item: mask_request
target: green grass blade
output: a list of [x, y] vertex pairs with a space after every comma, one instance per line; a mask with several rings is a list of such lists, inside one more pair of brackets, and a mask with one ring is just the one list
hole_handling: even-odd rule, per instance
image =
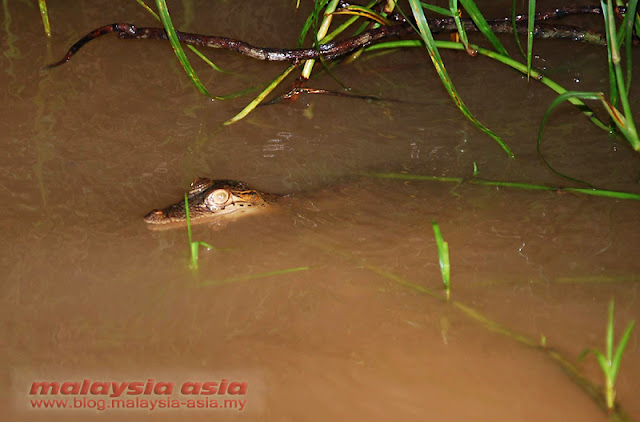
[[607, 408], [611, 410], [615, 407], [615, 381], [617, 377], [623, 353], [626, 347], [635, 323], [635, 321], [631, 321], [626, 328], [615, 352], [615, 356], [613, 353], [614, 341], [614, 300], [609, 301], [606, 340], [606, 355], [596, 349], [587, 349], [583, 351], [579, 357], [579, 361], [589, 354], [593, 354], [596, 358], [600, 367], [605, 377], [605, 396]]
[[608, 382], [610, 380], [609, 371], [609, 361], [605, 355], [598, 351], [594, 353], [597, 360]]
[[189, 267], [193, 270], [198, 270], [199, 246], [199, 242], [194, 242], [192, 238], [192, 234], [190, 220], [190, 211], [188, 201], [188, 196], [186, 192], [184, 195], [185, 213], [187, 229], [189, 249], [190, 253], [190, 262]]
[[439, 225], [432, 219], [432, 226], [436, 242], [439, 260], [439, 264], [444, 285], [447, 299], [447, 301], [450, 297], [450, 268], [449, 253], [448, 242], [444, 241]]
[[565, 192], [574, 192], [594, 196], [609, 197], [619, 199], [632, 200], [636, 200], [640, 201], [640, 194], [595, 189], [556, 187], [514, 182], [494, 181], [475, 178], [471, 179], [410, 174], [402, 173], [378, 173], [372, 172], [370, 173], [362, 173], [363, 176], [410, 181], [429, 181], [455, 183], [462, 184], [462, 183], [478, 185], [504, 187], [531, 190], [535, 190]]
[[[328, 43], [334, 39], [352, 25], [359, 19], [359, 16], [352, 16], [330, 33], [322, 38], [321, 43]], [[360, 28], [356, 32], [354, 35], [357, 35], [368, 27], [368, 23], [364, 22]], [[367, 4], [365, 7], [369, 8], [376, 4], [375, 0]]]
[[[354, 23], [353, 18], [358, 18], [355, 16], [351, 19], [350, 19], [341, 25], [337, 27], [337, 29], [329, 34], [324, 38], [323, 37], [323, 42], [328, 42], [334, 39], [336, 36], [338, 34], [345, 30], [349, 26], [350, 26]], [[357, 29], [351, 36], [356, 36], [368, 29], [370, 27], [370, 23], [367, 21], [363, 21]], [[376, 0], [372, 0], [366, 4], [365, 8], [373, 10], [373, 7], [379, 2]], [[388, 16], [388, 14], [392, 12], [392, 10], [387, 13], [383, 13], [383, 16]]]
[[[525, 75], [527, 74], [527, 66], [515, 60], [477, 46], [473, 44], [471, 47], [478, 51], [479, 53], [509, 66]], [[609, 132], [609, 127], [597, 118], [592, 110], [580, 99], [571, 97], [567, 100], [575, 106], [594, 124], [605, 131]], [[542, 83], [560, 95], [569, 92], [556, 82], [546, 77], [540, 73], [532, 69], [531, 76], [536, 80]], [[453, 43], [442, 41], [437, 44], [447, 48], [463, 49]]]
[[334, 11], [331, 15], [346, 15], [354, 17], [362, 17], [376, 23], [376, 26], [383, 25], [389, 25], [393, 23], [382, 14], [368, 7], [364, 6], [350, 5], [345, 8]]
[[449, 17], [453, 18], [457, 13], [458, 12], [453, 12], [444, 8], [428, 4], [421, 2], [420, 5], [424, 8], [433, 12]]
[[516, 20], [517, 16], [516, 10], [517, 2], [519, 0], [513, 0], [512, 4], [511, 13], [511, 19], [512, 29], [515, 41], [519, 51], [522, 56], [522, 57], [526, 57], [526, 55], [524, 51], [520, 42], [519, 36], [517, 28], [517, 24]]
[[457, 93], [449, 76], [445, 68], [442, 60], [437, 49], [436, 44], [427, 22], [426, 18], [418, 0], [409, 0], [414, 17], [415, 17], [419, 32], [427, 48], [429, 55], [440, 78], [449, 94], [463, 114], [477, 127], [496, 141], [509, 157], [514, 157], [513, 153], [501, 139], [489, 129], [481, 123], [473, 116]]
[[597, 361], [606, 379], [609, 379], [609, 370], [608, 372], [609, 365], [607, 357], [600, 351], [596, 349], [586, 349], [580, 354], [579, 359], [580, 361], [590, 354], [593, 354]]
[[[214, 63], [207, 57], [195, 47], [191, 45], [186, 46], [202, 60], [208, 65], [218, 72], [223, 73], [230, 74], [234, 72], [227, 71], [221, 68]], [[224, 98], [217, 96], [213, 97], [220, 100]]]
[[460, 37], [460, 41], [465, 47], [468, 53], [475, 55], [476, 53], [469, 48], [469, 44], [467, 35], [461, 20], [461, 14], [458, 8], [458, 4], [457, 0], [449, 0], [450, 10], [453, 15], [453, 18], [455, 22], [459, 37]]
[[611, 47], [612, 44], [610, 38], [611, 33], [608, 29], [610, 22], [608, 18], [609, 14], [609, 11], [605, 3], [601, 0], [601, 7], [603, 14], [605, 25], [605, 31], [607, 42], [608, 67], [609, 77], [609, 89], [610, 99], [612, 103], [616, 107], [618, 97], [616, 81], [615, 80], [615, 72], [613, 63], [614, 59], [612, 56], [613, 51]]
[[204, 247], [210, 250], [217, 250], [219, 249], [210, 244], [202, 241], [200, 241], [196, 243], [200, 244], [199, 245]]
[[593, 354], [597, 359], [597, 355], [602, 355], [602, 354], [599, 350], [590, 348], [588, 349], [583, 350], [579, 356], [578, 360], [581, 361], [585, 359], [589, 354]]
[[279, 76], [273, 81], [251, 102], [241, 111], [236, 115], [230, 119], [223, 123], [223, 125], [229, 125], [234, 123], [244, 118], [264, 100], [268, 94], [274, 90], [298, 65], [291, 65]]
[[[635, 151], [640, 151], [640, 140], [632, 119], [627, 119], [625, 115], [621, 114], [614, 106], [614, 105], [605, 100], [603, 93], [601, 100], [605, 108], [615, 124], [620, 131], [629, 142]], [[624, 93], [623, 103], [629, 101]]]
[[[637, 13], [638, 7], [637, 2], [633, 2], [635, 5], [635, 11], [630, 18], [633, 23], [633, 27], [636, 34], [640, 34], [640, 14]], [[627, 58], [628, 67], [629, 73], [631, 70], [631, 65], [632, 61], [630, 57]], [[630, 42], [627, 47], [628, 49], [628, 55], [631, 55], [632, 48], [632, 44]], [[628, 89], [630, 89], [631, 79], [630, 74], [628, 77]], [[628, 6], [628, 13], [632, 9]], [[629, 1], [629, 5], [633, 4]]]
[[632, 78], [632, 46], [634, 19], [638, 4], [638, 0], [630, 0], [627, 5], [627, 11], [624, 18], [619, 35], [618, 42], [621, 45], [624, 41], [626, 56], [627, 76], [626, 93], [628, 97]]
[[193, 242], [189, 244], [190, 248], [190, 261], [189, 268], [193, 270], [198, 270], [199, 266], [198, 262], [199, 258], [199, 243], [197, 242]]
[[[480, 54], [505, 64], [526, 75], [527, 71], [526, 65], [512, 59], [473, 44], [469, 46]], [[608, 126], [598, 119], [594, 112], [583, 102], [576, 98], [569, 98], [568, 101], [581, 110], [584, 115], [594, 124], [601, 129], [609, 132], [610, 130]], [[424, 42], [416, 40], [406, 40], [387, 43], [381, 43], [367, 48], [367, 52], [386, 48], [413, 47], [424, 47]], [[568, 92], [567, 90], [552, 80], [532, 69], [531, 74], [534, 79], [542, 83], [557, 93], [562, 94]], [[436, 47], [441, 48], [460, 50], [464, 50], [464, 46], [459, 43], [448, 41], [436, 41]]]
[[262, 84], [262, 85], [251, 87], [243, 90], [220, 96], [218, 98], [222, 100], [226, 100], [235, 98], [250, 94], [265, 88], [264, 87], [268, 85], [266, 84]]
[[[197, 55], [206, 63], [215, 70], [222, 73], [232, 73], [222, 69], [216, 65], [195, 47], [191, 45], [186, 46], [193, 52]], [[161, 18], [159, 17], [157, 13], [153, 10], [142, 0], [136, 0], [140, 5], [159, 21], [162, 22]], [[221, 100], [225, 98], [216, 96], [213, 98]]]
[[236, 251], [240, 249], [234, 248], [219, 248], [212, 245], [206, 242], [202, 241], [196, 241], [198, 242], [194, 242], [208, 250], [212, 250], [218, 252]]
[[[559, 96], [553, 101], [544, 116], [540, 128], [537, 143], [538, 153], [542, 158], [541, 149], [541, 143], [544, 127], [549, 116], [552, 110], [562, 102], [568, 100], [574, 99], [599, 100], [603, 105], [620, 131], [625, 137], [636, 151], [640, 151], [640, 140], [632, 120], [629, 120], [623, 115], [611, 104], [606, 100], [603, 93], [599, 92], [589, 92], [567, 91]], [[555, 173], [561, 176], [577, 182], [585, 183], [579, 180], [569, 177], [558, 172], [551, 167], [543, 157], [546, 166]]]
[[188, 76], [199, 91], [203, 94], [211, 98], [215, 98], [206, 89], [191, 66], [177, 37], [176, 31], [172, 23], [165, 0], [155, 0], [161, 20], [167, 32], [169, 40], [179, 61], [183, 67]]
[[[318, 29], [314, 34], [315, 39], [314, 46], [319, 46], [323, 42], [323, 38], [327, 35], [329, 27], [333, 19], [332, 13], [336, 10], [339, 0], [330, 0], [325, 9], [323, 21]], [[301, 77], [305, 79], [309, 79], [313, 68], [315, 64], [315, 59], [309, 59], [304, 62], [303, 69], [301, 75]]]
[[145, 10], [153, 16], [156, 17], [154, 18], [160, 22], [161, 22], [161, 19], [159, 15], [142, 0], [136, 0], [138, 4], [142, 6]]
[[302, 47], [304, 45], [304, 41], [310, 29], [314, 26], [314, 22], [318, 23], [317, 22], [321, 11], [326, 5], [330, 0], [316, 0], [314, 6], [314, 10], [310, 13], [305, 22], [300, 33], [298, 41], [298, 47]]
[[[349, 18], [330, 33], [324, 36], [320, 42], [323, 44], [331, 41], [348, 28], [357, 22], [360, 17], [356, 15]], [[325, 69], [332, 78], [345, 89], [348, 89], [345, 84], [338, 80], [338, 79], [329, 68], [323, 59], [320, 59]], [[354, 31], [353, 36], [358, 35], [370, 27], [369, 22], [365, 21]], [[358, 51], [351, 53], [345, 61], [345, 63], [350, 62], [358, 58], [364, 50], [361, 47]], [[369, 9], [377, 3], [377, 0], [373, 0], [365, 6], [363, 6], [363, 9]]]
[[[348, 28], [354, 24], [362, 17], [357, 14], [354, 14], [330, 33], [325, 35], [319, 42], [317, 39], [320, 33], [316, 32], [315, 37], [316, 41], [315, 45], [324, 44], [329, 42], [336, 38], [340, 34], [344, 32]], [[349, 89], [346, 84], [339, 80], [337, 76], [332, 72], [331, 68], [321, 56], [320, 59], [324, 69], [332, 79], [334, 79], [344, 90]], [[344, 60], [344, 63], [349, 63], [359, 58], [364, 50], [365, 49], [361, 48], [353, 52]], [[357, 36], [371, 26], [371, 23], [367, 21], [363, 21], [351, 36]], [[370, 8], [377, 3], [377, 0], [372, 0], [365, 6], [357, 6], [364, 11], [370, 11], [366, 13], [376, 13]], [[386, 19], [386, 15], [380, 15], [385, 21]], [[356, 6], [347, 6], [351, 8]], [[336, 65], [335, 61], [332, 65]], [[332, 13], [337, 15], [337, 12]], [[303, 71], [303, 78], [305, 75]]]
[[527, 79], [529, 80], [531, 76], [532, 59], [533, 51], [533, 39], [535, 22], [535, 18], [536, 0], [529, 0], [528, 15], [528, 20], [527, 43]]
[[589, 195], [594, 196], [614, 198], [619, 199], [623, 199], [640, 200], [640, 196], [639, 194], [606, 190], [588, 188], [558, 188], [558, 191], [563, 191], [580, 193]]
[[539, 131], [537, 141], [537, 152], [547, 168], [557, 175], [572, 181], [590, 186], [590, 184], [581, 180], [566, 175], [554, 169], [543, 156], [541, 149], [542, 139], [545, 126], [548, 119], [555, 108], [563, 102], [568, 100], [569, 98], [573, 98], [597, 100], [602, 98], [602, 93], [594, 92], [586, 92], [568, 91], [556, 97], [547, 110], [543, 118]]
[[45, 34], [47, 38], [51, 38], [51, 32], [49, 18], [47, 9], [46, 0], [38, 0], [38, 3], [41, 16], [43, 24]]
[[486, 37], [496, 50], [498, 52], [503, 55], [508, 57], [509, 54], [493, 32], [482, 14], [476, 5], [473, 0], [460, 0], [463, 6], [482, 34]]
[[187, 226], [188, 238], [189, 245], [193, 243], [192, 238], [192, 234], [190, 220], [190, 211], [188, 201], [188, 197], [187, 193], [184, 194], [185, 212], [186, 222]]
[[635, 321], [631, 321], [626, 328], [616, 350], [615, 356], [613, 358], [611, 372], [611, 377], [614, 382], [616, 379], [623, 354], [635, 324]]
[[606, 13], [602, 3], [603, 11], [605, 18], [605, 24], [607, 32], [608, 52], [608, 56], [610, 59], [610, 68], [613, 67], [613, 78], [611, 103], [614, 109], [617, 104], [617, 99], [621, 103], [624, 114], [625, 120], [622, 126], [618, 120], [614, 120], [619, 129], [620, 129], [636, 151], [640, 151], [640, 137], [638, 136], [629, 102], [626, 88], [620, 63], [621, 59], [618, 45], [613, 7], [611, 0], [607, 0]]

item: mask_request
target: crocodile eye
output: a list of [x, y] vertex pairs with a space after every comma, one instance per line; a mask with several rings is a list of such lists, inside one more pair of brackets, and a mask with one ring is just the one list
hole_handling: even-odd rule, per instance
[[224, 204], [228, 201], [229, 197], [230, 196], [228, 191], [223, 189], [218, 189], [213, 192], [210, 196], [215, 203], [220, 205]]
[[205, 202], [209, 209], [224, 209], [224, 207], [230, 198], [230, 194], [227, 190], [223, 189], [217, 189], [211, 193], [207, 196]]

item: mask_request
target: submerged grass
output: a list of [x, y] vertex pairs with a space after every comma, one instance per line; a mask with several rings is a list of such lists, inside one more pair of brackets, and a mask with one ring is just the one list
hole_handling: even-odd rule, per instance
[[584, 359], [589, 354], [593, 354], [596, 358], [605, 376], [605, 389], [606, 405], [609, 410], [613, 410], [615, 406], [615, 383], [619, 370], [622, 357], [635, 323], [635, 321], [631, 321], [627, 326], [614, 352], [614, 302], [612, 298], [609, 304], [608, 320], [606, 338], [606, 349], [605, 354], [596, 349], [587, 349], [581, 354], [580, 359]]
[[506, 187], [529, 190], [537, 190], [563, 192], [571, 192], [595, 196], [607, 197], [619, 199], [640, 200], [640, 194], [607, 190], [588, 188], [554, 187], [549, 186], [514, 182], [494, 181], [475, 178], [467, 179], [463, 178], [420, 175], [404, 173], [379, 173], [371, 172], [362, 174], [365, 176], [389, 179], [416, 181], [432, 181], [463, 184], [461, 183], [480, 185]]
[[[197, 271], [199, 267], [199, 248], [204, 247], [208, 250], [227, 251], [232, 249], [225, 249], [217, 248], [208, 243], [201, 241], [193, 241], [191, 226], [190, 213], [188, 201], [188, 195], [186, 192], [184, 196], [185, 212], [190, 258], [189, 268], [195, 271]], [[311, 269], [313, 267], [305, 266], [272, 271], [263, 273], [242, 275], [220, 280], [208, 281], [199, 284], [201, 287], [215, 285], [229, 284], [230, 283], [279, 275], [302, 271]]]
[[600, 284], [605, 283], [631, 283], [640, 282], [640, 274], [635, 274], [631, 274], [619, 275], [609, 275], [587, 276], [562, 276], [552, 280], [557, 283], [573, 283], [577, 284], [596, 283]]
[[[563, 370], [565, 374], [591, 398], [603, 411], [607, 411], [613, 421], [631, 421], [629, 417], [620, 406], [615, 406], [615, 401], [611, 401], [614, 405], [610, 408], [608, 400], [603, 400], [601, 390], [581, 373], [579, 369], [559, 352], [550, 347], [548, 339], [542, 334], [538, 340], [517, 332], [488, 317], [481, 312], [461, 302], [449, 299], [446, 294], [444, 296], [429, 288], [413, 282], [370, 263], [364, 259], [330, 244], [336, 241], [332, 239], [325, 240], [306, 238], [305, 241], [315, 247], [329, 254], [336, 256], [353, 263], [359, 268], [363, 268], [397, 284], [427, 295], [435, 299], [448, 304], [471, 320], [481, 325], [488, 330], [507, 337], [519, 343], [545, 354]], [[606, 366], [610, 376], [615, 381], [621, 357], [633, 327], [633, 321], [627, 328], [614, 355], [610, 351], [607, 356], [613, 356], [611, 360], [606, 360], [605, 363], [612, 362], [612, 366]], [[609, 330], [607, 339], [608, 351], [613, 343], [613, 309], [611, 306], [610, 311]], [[613, 362], [617, 362], [613, 374]], [[590, 350], [584, 353], [594, 353]]]
[[269, 277], [286, 274], [303, 271], [313, 269], [309, 266], [304, 266], [302, 267], [297, 267], [285, 269], [266, 272], [254, 274], [250, 274], [232, 277], [226, 279], [205, 281], [199, 284], [200, 287], [214, 286], [227, 284], [237, 282]]
[[208, 249], [217, 249], [210, 244], [200, 241], [193, 241], [192, 233], [191, 228], [190, 213], [187, 192], [184, 196], [185, 207], [185, 211], [187, 228], [188, 238], [190, 253], [190, 262], [189, 267], [193, 270], [198, 270], [199, 266], [198, 264], [199, 254], [199, 247], [202, 246]]
[[448, 242], [444, 241], [439, 225], [434, 221], [432, 219], [432, 226], [437, 247], [439, 260], [439, 264], [445, 290], [445, 295], [448, 302], [450, 299], [450, 270], [449, 251]]

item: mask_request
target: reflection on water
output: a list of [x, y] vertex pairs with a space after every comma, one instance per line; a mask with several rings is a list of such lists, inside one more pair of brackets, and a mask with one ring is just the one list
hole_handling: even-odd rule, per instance
[[[0, 256], [6, 270], [2, 294], [3, 348], [4, 397], [24, 399], [21, 381], [29, 374], [90, 377], [113, 372], [146, 379], [165, 374], [241, 374], [260, 387], [245, 418], [256, 420], [426, 420], [606, 420], [606, 416], [546, 355], [490, 331], [419, 289], [439, 292], [441, 282], [430, 220], [438, 221], [451, 250], [453, 298], [514, 331], [545, 341], [573, 363], [585, 347], [602, 347], [608, 299], [616, 298], [616, 320], [622, 325], [640, 316], [636, 300], [638, 288], [640, 229], [638, 203], [575, 195], [422, 182], [380, 180], [363, 175], [372, 170], [470, 177], [475, 163], [482, 178], [563, 185], [540, 164], [534, 141], [539, 122], [550, 100], [547, 90], [491, 63], [448, 52], [443, 55], [462, 96], [482, 121], [503, 136], [518, 158], [513, 161], [455, 111], [421, 52], [411, 51], [376, 57], [336, 69], [343, 84], [388, 98], [411, 98], [411, 103], [370, 102], [322, 96], [304, 97], [313, 109], [297, 104], [260, 107], [245, 121], [225, 128], [218, 125], [250, 101], [209, 102], [187, 85], [168, 45], [161, 42], [124, 42], [109, 36], [81, 52], [66, 66], [41, 75], [39, 66], [66, 49], [71, 39], [120, 16], [146, 23], [150, 20], [135, 2], [122, 4], [117, 17], [110, 3], [50, 5], [57, 15], [50, 51], [44, 46], [41, 23], [25, 3], [10, 3], [13, 52], [0, 58], [14, 79], [2, 100], [4, 154], [0, 168], [0, 227], [4, 240]], [[194, 226], [193, 237], [224, 250], [200, 250], [200, 272], [189, 272], [186, 230], [149, 231], [141, 218], [154, 207], [178, 201], [195, 176], [243, 180], [261, 190], [287, 194], [271, 212], [227, 224]], [[559, 169], [609, 188], [636, 192], [637, 161], [627, 147], [606, 137], [583, 120], [567, 116], [550, 122], [546, 152]], [[275, 45], [296, 45], [295, 25], [255, 34], [264, 22], [305, 19], [288, 3], [246, 2], [227, 17], [206, 12], [191, 15], [190, 29], [226, 34]], [[220, 66], [239, 72], [215, 77], [215, 89], [238, 90], [258, 84], [281, 71], [278, 64], [257, 63], [225, 53], [214, 55]], [[640, 404], [635, 400], [640, 376], [639, 344], [634, 332], [620, 370], [618, 399], [630, 416], [640, 418]], [[596, 89], [608, 72], [595, 48], [576, 44], [572, 51], [584, 60], [580, 86]], [[567, 61], [565, 44], [537, 44], [550, 69]], [[593, 383], [602, 384], [595, 362], [588, 359], [578, 366]], [[33, 419], [31, 412], [9, 403], [12, 420]], [[316, 87], [336, 89], [327, 74], [310, 81]], [[186, 414], [191, 419], [210, 418], [210, 413]], [[139, 420], [138, 413], [121, 413], [118, 417]], [[156, 413], [153, 417], [175, 418], [174, 414]], [[67, 421], [76, 413], [57, 413]]]
[[289, 143], [293, 135], [288, 132], [277, 132], [277, 138], [273, 138], [266, 141], [263, 147], [263, 158], [272, 158], [276, 156], [276, 154], [286, 154], [291, 152], [293, 148]]

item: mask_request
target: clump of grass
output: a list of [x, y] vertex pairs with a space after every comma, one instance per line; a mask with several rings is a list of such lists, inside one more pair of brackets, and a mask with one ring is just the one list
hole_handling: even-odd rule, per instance
[[438, 224], [432, 220], [432, 224], [434, 235], [436, 241], [439, 259], [439, 263], [445, 289], [445, 293], [447, 301], [450, 299], [450, 268], [449, 255], [448, 242], [445, 242]]
[[596, 349], [587, 349], [581, 353], [580, 360], [584, 359], [590, 353], [594, 354], [605, 376], [605, 395], [607, 408], [611, 411], [615, 406], [615, 381], [619, 370], [621, 359], [635, 323], [635, 321], [630, 322], [622, 336], [619, 343], [614, 352], [614, 301], [610, 300], [606, 339], [606, 355]]
[[[448, 9], [427, 4], [414, 0], [409, 1], [421, 40], [396, 41], [379, 44], [368, 49], [415, 46], [426, 47], [437, 71], [447, 91], [463, 114], [477, 127], [495, 140], [510, 157], [515, 156], [501, 138], [475, 118], [462, 101], [449, 77], [437, 48], [460, 49], [465, 50], [471, 55], [482, 54], [504, 63], [545, 84], [561, 95], [568, 91], [532, 69], [533, 43], [536, 4], [536, 0], [528, 0], [528, 25], [527, 38], [526, 65], [511, 58], [473, 0], [459, 0], [461, 5], [486, 39], [490, 42], [495, 51], [491, 51], [469, 44], [464, 27], [460, 21], [461, 11], [458, 7], [458, 0], [450, 0]], [[611, 101], [603, 101], [601, 93], [590, 93], [587, 97], [571, 93], [558, 102], [566, 100], [581, 109], [594, 124], [603, 129], [610, 131], [580, 99], [599, 99], [603, 102], [618, 130], [631, 144], [636, 151], [640, 151], [640, 141], [633, 121], [628, 99], [628, 89], [631, 77], [631, 44], [633, 28], [640, 31], [640, 23], [635, 19], [638, 0], [632, 0], [620, 31], [616, 33], [611, 0], [601, 2], [607, 30], [610, 75]], [[300, 47], [313, 26], [314, 45], [318, 46], [332, 40], [360, 18], [366, 18], [377, 25], [388, 23], [384, 12], [389, 13], [395, 8], [395, 1], [389, 0], [382, 14], [371, 8], [375, 2], [362, 6], [350, 6], [337, 10], [338, 0], [315, 0], [315, 7], [303, 26], [299, 39]], [[221, 97], [209, 94], [191, 67], [177, 39], [168, 11], [165, 0], [155, 0], [160, 16], [154, 12], [141, 0], [136, 0], [163, 22], [174, 50], [189, 77], [202, 93], [216, 99], [226, 99], [237, 95]], [[435, 41], [428, 24], [423, 9], [455, 19], [460, 42]], [[287, 69], [239, 113], [223, 124], [228, 125], [239, 121], [256, 108], [259, 103], [297, 67], [297, 63]], [[625, 46], [627, 54], [627, 83], [624, 82], [620, 62], [619, 44]], [[335, 13], [353, 16], [329, 34], [329, 28]], [[303, 78], [309, 78], [315, 60], [306, 60], [302, 74]], [[522, 52], [517, 35], [515, 5], [515, 0], [512, 7], [512, 23], [516, 40]], [[189, 46], [201, 58], [215, 67], [211, 62], [194, 48]], [[364, 22], [356, 33], [373, 24]], [[622, 106], [622, 112], [615, 107], [619, 102]]]
[[187, 225], [188, 239], [190, 250], [190, 262], [189, 267], [193, 270], [197, 270], [198, 268], [199, 247], [202, 246], [206, 247], [208, 249], [215, 249], [213, 246], [205, 242], [199, 241], [193, 241], [190, 220], [190, 216], [188, 200], [187, 194], [185, 192], [185, 212]]

